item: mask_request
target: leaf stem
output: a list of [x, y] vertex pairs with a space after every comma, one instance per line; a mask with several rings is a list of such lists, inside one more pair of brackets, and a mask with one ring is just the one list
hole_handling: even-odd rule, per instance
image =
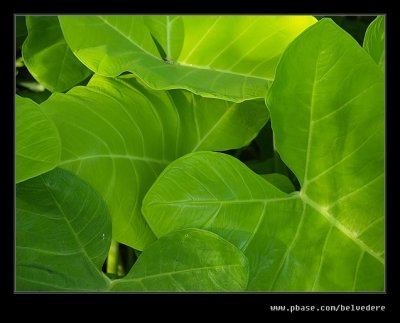
[[118, 273], [119, 253], [119, 244], [117, 241], [113, 240], [111, 242], [110, 248], [107, 259], [107, 273], [117, 275]]

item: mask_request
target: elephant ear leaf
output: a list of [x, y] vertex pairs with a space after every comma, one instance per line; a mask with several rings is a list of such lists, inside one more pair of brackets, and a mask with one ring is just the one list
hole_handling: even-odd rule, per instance
[[94, 189], [77, 176], [63, 169], [57, 168], [51, 171], [26, 181], [17, 185], [16, 190], [16, 290], [21, 291], [100, 291], [108, 288], [108, 278], [100, 271], [107, 255], [111, 240], [111, 221], [105, 202]]
[[248, 261], [241, 251], [231, 244], [214, 233], [198, 229], [187, 229], [171, 233], [162, 237], [144, 250], [128, 274], [122, 279], [113, 281], [110, 287], [112, 291], [200, 291], [204, 292], [241, 291], [246, 290], [248, 279]]
[[303, 33], [291, 43], [283, 55], [277, 68], [275, 80], [266, 100], [271, 116], [276, 148], [285, 163], [296, 175], [301, 185], [301, 192], [285, 193], [232, 157], [221, 153], [197, 152], [183, 157], [170, 164], [157, 180], [145, 196], [142, 209], [146, 219], [155, 234], [159, 236], [174, 230], [190, 227], [202, 228], [217, 233], [240, 248], [249, 259], [250, 271], [248, 290], [298, 291], [382, 291], [384, 287], [384, 80], [382, 71], [359, 44], [331, 20], [323, 19]]
[[41, 107], [57, 126], [62, 142], [61, 160], [58, 166], [69, 170], [80, 176], [89, 183], [103, 196], [109, 207], [113, 223], [113, 239], [142, 251], [145, 246], [155, 240], [155, 236], [144, 219], [140, 211], [142, 199], [150, 186], [169, 162], [189, 152], [201, 150], [224, 150], [237, 148], [247, 145], [256, 135], [269, 118], [268, 111], [263, 101], [254, 100], [237, 103], [201, 97], [186, 91], [155, 91], [140, 85], [132, 75], [127, 75], [117, 78], [111, 78], [95, 75], [86, 86], [76, 86], [67, 93], [54, 93], [49, 99], [42, 103]]
[[59, 16], [65, 39], [76, 56], [89, 68], [96, 73], [105, 76], [117, 76], [126, 71], [132, 72], [148, 86], [154, 89], [185, 89], [205, 97], [217, 98], [237, 102], [257, 98], [263, 98], [274, 77], [277, 62], [288, 44], [305, 29], [318, 21], [311, 16], [144, 16]]
[[[304, 221], [310, 221], [310, 217], [319, 217], [314, 223], [324, 223], [324, 228], [320, 227], [319, 234], [323, 237], [311, 289], [378, 290], [383, 289], [384, 241], [384, 75], [355, 40], [330, 20], [324, 19], [307, 31], [294, 42], [283, 56], [277, 71], [276, 80], [266, 100], [270, 110], [276, 146], [282, 158], [296, 175], [302, 186], [300, 194], [304, 204], [302, 213]], [[330, 285], [335, 280], [324, 272], [335, 266], [338, 271], [340, 258], [347, 261], [341, 270], [341, 279]], [[301, 238], [295, 238], [290, 246], [290, 250], [295, 252], [304, 246]], [[298, 232], [311, 229], [299, 224]], [[289, 262], [287, 257], [280, 270]], [[292, 77], [286, 79], [289, 69]], [[276, 285], [283, 284], [278, 277]]]

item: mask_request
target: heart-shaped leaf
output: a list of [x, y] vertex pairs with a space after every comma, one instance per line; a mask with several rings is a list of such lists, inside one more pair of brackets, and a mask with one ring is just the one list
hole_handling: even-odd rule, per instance
[[197, 229], [189, 229], [167, 235], [154, 243], [144, 251], [128, 274], [122, 279], [111, 281], [100, 271], [107, 254], [111, 239], [111, 222], [105, 202], [90, 186], [75, 175], [63, 169], [57, 168], [50, 172], [26, 181], [17, 185], [16, 246], [16, 287], [18, 291], [198, 291], [240, 291], [246, 289], [248, 278], [248, 267], [247, 260], [243, 253], [230, 243], [213, 233]]
[[264, 102], [255, 100], [238, 104], [220, 100], [203, 98], [186, 91], [153, 91], [140, 86], [132, 76], [114, 79], [95, 76], [86, 87], [75, 87], [66, 94], [55, 94], [42, 104], [43, 110], [56, 122], [62, 141], [62, 152], [60, 166], [68, 169], [81, 176], [100, 192], [109, 206], [113, 224], [113, 239], [141, 250], [155, 238], [142, 216], [140, 209], [143, 198], [148, 189], [167, 164], [186, 153], [199, 150], [223, 150], [241, 147], [249, 143], [268, 120], [268, 113]]
[[185, 89], [206, 97], [220, 98], [236, 102], [256, 98], [263, 98], [274, 77], [276, 66], [282, 53], [289, 43], [305, 29], [316, 22], [316, 18], [309, 16], [138, 16], [60, 16], [60, 22], [66, 40], [76, 56], [94, 72], [106, 76], [117, 76], [126, 71], [134, 73], [147, 85], [155, 89]]
[[171, 231], [188, 227], [199, 227], [215, 232], [242, 249], [249, 260], [250, 268], [249, 290], [308, 291], [379, 291], [384, 289], [384, 88], [383, 73], [356, 41], [330, 20], [324, 19], [297, 38], [284, 53], [277, 69], [275, 81], [267, 98], [277, 150], [300, 181], [302, 191], [289, 194], [283, 193], [233, 157], [217, 153], [203, 152], [189, 154], [170, 164], [148, 192], [143, 202], [143, 213], [155, 235], [161, 236]]

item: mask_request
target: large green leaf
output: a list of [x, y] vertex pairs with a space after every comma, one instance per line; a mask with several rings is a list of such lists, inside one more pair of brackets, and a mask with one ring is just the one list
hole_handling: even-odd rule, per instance
[[102, 290], [108, 287], [108, 278], [101, 273], [101, 267], [109, 249], [111, 238], [111, 221], [105, 202], [90, 186], [75, 175], [65, 170], [57, 168], [52, 171], [19, 184], [16, 189], [16, 290], [21, 291], [53, 291]]
[[16, 181], [17, 183], [41, 174], [55, 168], [60, 160], [61, 146], [59, 135], [57, 129], [52, 121], [41, 111], [40, 106], [30, 99], [16, 96], [16, 163]]
[[263, 98], [274, 77], [276, 65], [282, 53], [288, 44], [305, 29], [316, 22], [316, 18], [309, 16], [137, 16], [60, 16], [60, 22], [66, 40], [77, 57], [93, 71], [104, 76], [116, 76], [126, 71], [134, 73], [148, 86], [155, 89], [186, 89], [206, 97], [221, 98], [237, 102], [255, 98]]
[[233, 245], [215, 234], [207, 231], [196, 229], [187, 229], [180, 231], [174, 232], [161, 238], [145, 249], [128, 274], [123, 279], [112, 281], [111, 286], [111, 291], [209, 291], [242, 291], [246, 289], [248, 278], [248, 261], [241, 251]]
[[202, 150], [223, 150], [236, 148], [248, 144], [267, 121], [268, 113], [264, 102], [254, 100], [238, 104], [220, 100], [203, 98], [184, 91], [152, 91], [140, 86], [131, 75], [126, 77], [114, 79], [95, 76], [86, 87], [75, 87], [66, 94], [55, 94], [42, 104], [43, 109], [56, 123], [62, 139], [62, 153], [60, 166], [68, 169], [81, 176], [100, 192], [108, 204], [113, 222], [113, 239], [141, 250], [155, 238], [140, 212], [142, 199], [150, 186], [169, 162], [191, 151]]
[[274, 207], [275, 204], [267, 205], [270, 200], [287, 202], [287, 194], [279, 190], [258, 174], [254, 173], [233, 157], [224, 154], [208, 152], [197, 152], [185, 156], [170, 164], [155, 182], [143, 200], [143, 212], [146, 219], [155, 234], [159, 237], [172, 231], [190, 227], [200, 227], [215, 232], [244, 250], [260, 223], [260, 217], [268, 211], [266, 207]]
[[368, 27], [364, 39], [363, 46], [365, 49], [371, 56], [374, 60], [383, 70], [385, 66], [385, 16], [378, 16]]
[[188, 227], [203, 228], [217, 233], [243, 250], [248, 258], [250, 266], [249, 290], [308, 291], [379, 291], [384, 289], [384, 94], [383, 73], [364, 50], [346, 33], [330, 20], [324, 19], [297, 38], [288, 48], [282, 57], [276, 72], [276, 78], [267, 99], [278, 152], [300, 181], [301, 191], [286, 195], [232, 157], [218, 153], [204, 152], [189, 154], [170, 164], [148, 192], [143, 202], [144, 215], [155, 235], [161, 236], [171, 231]]
[[45, 87], [53, 92], [62, 92], [68, 89], [82, 81], [90, 75], [91, 71], [84, 66], [74, 55], [66, 43], [61, 30], [57, 16], [27, 16], [26, 21], [28, 32], [28, 36], [25, 41], [22, 49], [24, 62], [29, 71], [35, 78], [39, 82]]

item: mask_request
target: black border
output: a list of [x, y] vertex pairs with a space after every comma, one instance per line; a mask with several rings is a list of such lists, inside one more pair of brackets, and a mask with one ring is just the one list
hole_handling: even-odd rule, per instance
[[[265, 8], [259, 9], [260, 1], [256, 1], [254, 7], [247, 1], [236, 6], [222, 3], [222, 8], [218, 8], [216, 3], [207, 6], [204, 2], [191, 4], [198, 8], [189, 8], [175, 1], [157, 3], [153, 1], [143, 4], [139, 7], [137, 2], [132, 2], [116, 0], [93, 3], [82, 3], [47, 1], [20, 1], [11, 4], [1, 22], [6, 24], [7, 50], [6, 54], [13, 53], [11, 59], [7, 57], [2, 61], [7, 63], [6, 89], [12, 93], [6, 97], [10, 101], [2, 108], [7, 110], [7, 116], [1, 129], [6, 139], [6, 150], [3, 156], [14, 156], [14, 90], [15, 78], [14, 35], [12, 31], [14, 27], [14, 14], [54, 13], [77, 14], [94, 13], [127, 14], [162, 13], [209, 14], [294, 14], [335, 15], [386, 14], [386, 66], [391, 68], [386, 68], [386, 287], [386, 293], [262, 293], [228, 294], [56, 294], [14, 294], [14, 264], [13, 253], [14, 239], [13, 235], [14, 229], [14, 158], [4, 158], [6, 165], [4, 176], [11, 189], [2, 194], [2, 203], [7, 209], [2, 215], [2, 244], [8, 260], [1, 260], [2, 293], [6, 291], [7, 300], [21, 309], [26, 305], [36, 311], [24, 313], [33, 318], [37, 315], [44, 316], [40, 312], [50, 310], [60, 310], [57, 315], [68, 315], [77, 310], [82, 310], [87, 313], [103, 313], [111, 308], [111, 316], [115, 311], [129, 319], [142, 316], [140, 312], [150, 310], [150, 317], [157, 315], [168, 317], [184, 317], [188, 320], [202, 316], [212, 319], [217, 314], [236, 317], [242, 314], [249, 318], [255, 315], [262, 320], [274, 315], [281, 317], [291, 316], [295, 317], [299, 314], [323, 314], [319, 312], [270, 312], [269, 305], [352, 305], [386, 305], [385, 312], [337, 312], [348, 314], [366, 315], [372, 316], [392, 313], [396, 310], [394, 298], [395, 291], [394, 280], [399, 271], [394, 269], [396, 265], [395, 244], [393, 240], [399, 227], [396, 222], [398, 216], [391, 205], [395, 199], [394, 179], [392, 173], [398, 163], [393, 163], [395, 153], [391, 149], [394, 137], [392, 123], [396, 120], [393, 114], [397, 106], [392, 103], [392, 95], [397, 82], [394, 78], [396, 73], [392, 65], [399, 56], [394, 50], [395, 21], [396, 17], [390, 9], [389, 4], [384, 1], [365, 1], [361, 3], [352, 3], [347, 0], [341, 8], [338, 1], [287, 1], [279, 4], [280, 8], [273, 7], [270, 3], [265, 3]], [[323, 312], [329, 317], [335, 312]], [[190, 316], [183, 315], [189, 310]], [[21, 310], [16, 317], [24, 314]], [[208, 13], [204, 7], [213, 11]]]

